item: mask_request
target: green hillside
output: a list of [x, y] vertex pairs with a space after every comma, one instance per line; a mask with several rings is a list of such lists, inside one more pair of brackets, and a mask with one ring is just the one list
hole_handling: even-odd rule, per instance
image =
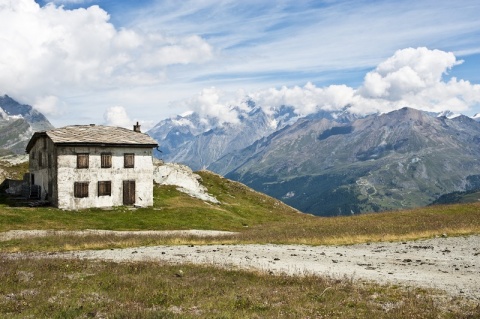
[[[146, 208], [118, 207], [107, 209], [89, 209], [78, 211], [65, 211], [50, 207], [29, 208], [3, 195], [0, 205], [0, 231], [19, 230], [75, 230], [94, 229], [117, 230], [184, 230], [189, 229], [233, 231], [239, 233], [234, 236], [210, 238], [181, 238], [158, 236], [131, 236], [119, 238], [111, 238], [107, 235], [71, 236], [52, 236], [41, 238], [19, 239], [0, 242], [0, 251], [37, 250], [59, 250], [90, 249], [178, 243], [255, 243], [332, 244], [348, 244], [371, 241], [402, 240], [431, 237], [444, 234], [457, 235], [480, 233], [480, 203], [457, 205], [433, 206], [401, 211], [365, 214], [345, 217], [319, 217], [301, 213], [279, 201], [264, 194], [254, 191], [242, 184], [224, 178], [208, 171], [201, 171], [202, 184], [219, 200], [221, 204], [212, 204], [189, 196], [179, 191], [173, 186], [154, 186], [154, 206]], [[10, 167], [19, 174], [24, 166]]]
[[480, 192], [477, 188], [476, 190], [472, 190], [463, 192], [454, 192], [442, 195], [436, 200], [431, 204], [433, 205], [449, 204], [468, 203], [476, 203], [480, 202]]

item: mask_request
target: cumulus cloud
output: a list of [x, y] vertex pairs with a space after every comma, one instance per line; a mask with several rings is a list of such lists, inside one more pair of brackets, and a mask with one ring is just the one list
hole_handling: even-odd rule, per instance
[[112, 106], [114, 107], [110, 107], [105, 111], [104, 115], [105, 125], [129, 128], [133, 125], [134, 122], [130, 119], [127, 113], [125, 108], [121, 106]]
[[207, 116], [218, 117], [224, 122], [238, 122], [238, 109], [231, 106], [245, 106], [244, 100], [246, 95], [266, 112], [271, 113], [282, 105], [292, 106], [298, 115], [305, 116], [322, 110], [329, 111], [340, 111], [348, 108], [350, 112], [362, 115], [379, 112], [387, 112], [407, 106], [423, 110], [437, 112], [448, 110], [455, 112], [465, 112], [480, 103], [480, 85], [452, 78], [448, 81], [444, 81], [443, 76], [453, 67], [463, 62], [457, 60], [453, 53], [419, 47], [400, 50], [366, 74], [362, 85], [356, 89], [343, 85], [333, 85], [325, 87], [316, 87], [313, 83], [308, 83], [304, 86], [273, 88], [247, 93], [229, 100], [226, 92], [215, 89], [207, 89], [194, 98], [184, 102], [189, 108]]
[[279, 89], [271, 88], [267, 90], [252, 93], [248, 95], [268, 113], [268, 112], [283, 105], [293, 106], [297, 115], [306, 115], [314, 113], [320, 110], [333, 111], [341, 109], [351, 102], [355, 91], [351, 88], [345, 85], [333, 85], [323, 88], [317, 88], [313, 83], [308, 83], [303, 87], [295, 86], [291, 88], [283, 87]]
[[49, 96], [41, 96], [37, 97], [33, 105], [36, 109], [45, 115], [57, 115], [62, 112], [61, 105], [60, 107], [61, 102], [59, 101], [58, 97], [51, 95], [47, 95]]
[[433, 86], [441, 82], [443, 74], [456, 65], [462, 63], [462, 61], [457, 61], [453, 53], [436, 50], [429, 50], [426, 48], [410, 48], [397, 51], [392, 57], [381, 63], [374, 71], [368, 73], [365, 77], [364, 83], [359, 92], [363, 97], [378, 98], [383, 98], [394, 101], [402, 98], [405, 94], [416, 93]]
[[212, 86], [211, 88], [204, 89], [198, 94], [192, 98], [189, 99], [182, 102], [182, 107], [191, 109], [199, 113], [204, 118], [212, 118], [217, 119], [220, 125], [224, 123], [237, 123], [239, 120], [237, 111], [233, 106], [238, 106], [243, 103], [240, 101], [230, 100], [229, 94]]
[[0, 0], [0, 78], [0, 89], [14, 96], [21, 96], [30, 102], [42, 96], [77, 94], [86, 90], [93, 90], [117, 87], [124, 85], [155, 84], [165, 80], [168, 67], [177, 64], [202, 63], [214, 57], [212, 48], [201, 36], [189, 35], [182, 37], [173, 37], [158, 33], [143, 33], [137, 30], [125, 28], [118, 29], [109, 22], [109, 14], [97, 5], [71, 10], [56, 5], [66, 1], [54, 1], [42, 7], [32, 0]]
[[446, 82], [442, 78], [454, 66], [462, 63], [464, 61], [458, 61], [453, 53], [436, 50], [430, 50], [423, 47], [415, 48], [409, 48], [397, 51], [394, 55], [378, 65], [376, 69], [366, 74], [363, 85], [357, 90], [352, 103], [352, 110], [358, 113], [379, 112], [384, 112], [408, 106], [423, 110], [436, 111], [450, 110], [457, 112], [465, 112], [480, 102], [480, 85], [453, 78]]

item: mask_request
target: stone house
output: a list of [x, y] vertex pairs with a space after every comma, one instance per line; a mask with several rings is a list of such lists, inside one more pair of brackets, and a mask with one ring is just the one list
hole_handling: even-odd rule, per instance
[[39, 199], [50, 201], [51, 205], [64, 209], [72, 210], [93, 207], [108, 207], [124, 205], [147, 206], [153, 206], [153, 169], [152, 148], [159, 146], [151, 137], [140, 132], [140, 126], [137, 121], [133, 131], [124, 128], [96, 125], [76, 125], [34, 133], [27, 145], [26, 151], [29, 155], [29, 181], [31, 192], [35, 192]]

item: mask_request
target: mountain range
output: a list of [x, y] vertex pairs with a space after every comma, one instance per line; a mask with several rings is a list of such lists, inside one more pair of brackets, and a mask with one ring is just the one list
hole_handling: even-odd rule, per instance
[[146, 133], [161, 143], [161, 154], [157, 151], [156, 155], [168, 162], [176, 162], [185, 164], [196, 170], [205, 168], [226, 154], [247, 147], [262, 137], [267, 136], [292, 123], [298, 118], [291, 107], [284, 107], [272, 110], [268, 115], [262, 108], [256, 106], [254, 102], [247, 102], [248, 108], [234, 108], [238, 115], [238, 122], [232, 123], [224, 123], [213, 117], [201, 117], [198, 113], [192, 112], [185, 115], [162, 121]]
[[[300, 116], [291, 105], [267, 110], [249, 100], [246, 105], [234, 109], [238, 116], [237, 121], [229, 123], [214, 117], [206, 117], [194, 112], [163, 120], [147, 133], [159, 142], [161, 151], [155, 150], [157, 156], [168, 162], [176, 162], [190, 166], [193, 170], [208, 169], [274, 197], [304, 212], [323, 216], [342, 215], [425, 206], [452, 192], [472, 192], [480, 188], [480, 116], [472, 118], [450, 112], [428, 113], [407, 107], [384, 114], [372, 114], [360, 117], [350, 113], [348, 109], [334, 112], [322, 111], [306, 116]], [[54, 128], [47, 118], [29, 105], [20, 104], [6, 95], [0, 98], [0, 155], [7, 152], [21, 154], [34, 131]]]
[[265, 112], [252, 101], [249, 109], [240, 115], [238, 123], [203, 128], [195, 122], [215, 124], [213, 120], [205, 121], [196, 113], [162, 121], [148, 133], [158, 141], [163, 152], [161, 156], [164, 160], [180, 162], [196, 169], [206, 168], [279, 199], [303, 212], [325, 216], [354, 214], [364, 212], [398, 209], [427, 205], [443, 194], [480, 188], [480, 123], [469, 117], [448, 113], [436, 114], [405, 108], [384, 114], [373, 114], [359, 118], [345, 110], [341, 112], [329, 112], [323, 111], [304, 117], [297, 116], [291, 107], [283, 107], [273, 112]]
[[32, 106], [19, 103], [7, 95], [0, 96], [0, 154], [8, 153], [23, 154], [25, 153], [25, 148], [28, 141], [35, 131], [48, 130], [54, 127], [43, 114], [33, 108]]

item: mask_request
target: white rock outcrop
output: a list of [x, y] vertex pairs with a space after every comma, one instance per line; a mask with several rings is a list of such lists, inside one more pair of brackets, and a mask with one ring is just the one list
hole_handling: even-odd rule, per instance
[[209, 194], [207, 188], [200, 184], [201, 178], [199, 175], [194, 173], [188, 166], [174, 163], [168, 163], [154, 162], [154, 182], [163, 185], [172, 185], [177, 186], [177, 190], [178, 190], [196, 198], [213, 203], [219, 203], [219, 201], [213, 196]]

